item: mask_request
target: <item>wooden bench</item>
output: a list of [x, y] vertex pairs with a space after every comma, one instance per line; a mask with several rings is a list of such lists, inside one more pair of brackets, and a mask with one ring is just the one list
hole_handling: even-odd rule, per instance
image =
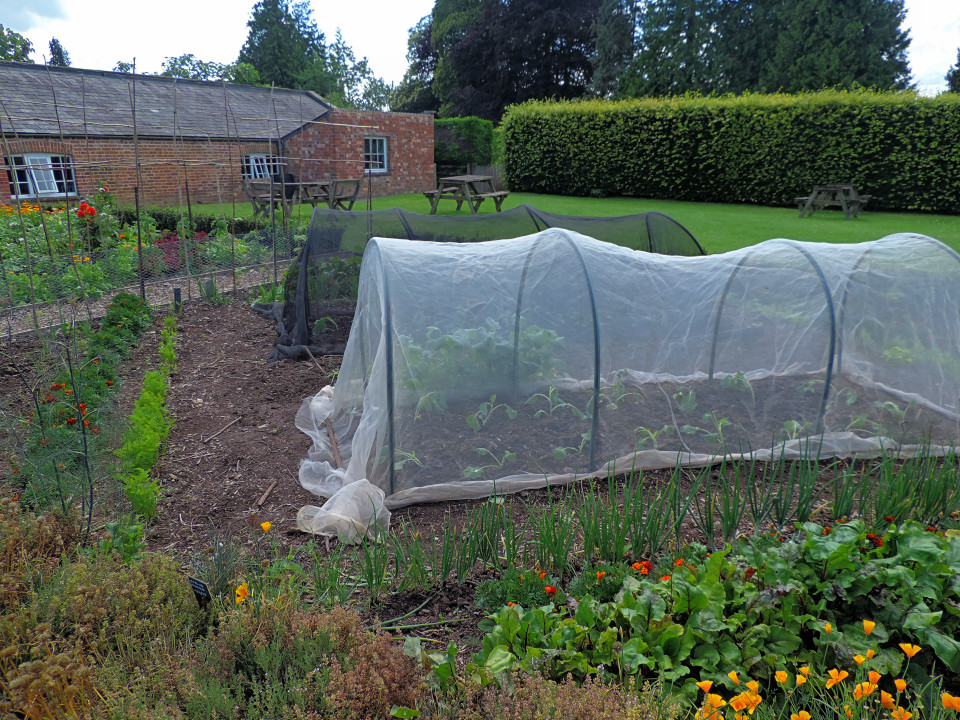
[[496, 212], [501, 212], [501, 207], [503, 202], [509, 194], [509, 191], [497, 191], [493, 192], [485, 193], [473, 196], [477, 199], [477, 208], [479, 208], [480, 203], [485, 199], [490, 199], [495, 203]]

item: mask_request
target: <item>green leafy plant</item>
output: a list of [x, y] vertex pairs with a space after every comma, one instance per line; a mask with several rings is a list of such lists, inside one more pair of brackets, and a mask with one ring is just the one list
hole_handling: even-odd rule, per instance
[[720, 389], [738, 392], [749, 393], [753, 406], [756, 402], [755, 393], [751, 384], [742, 371], [738, 371], [737, 373], [725, 376], [720, 382]]
[[570, 452], [578, 455], [582, 455], [585, 447], [590, 441], [592, 434], [592, 430], [589, 430], [581, 434], [581, 441], [580, 445], [576, 447], [568, 446], [560, 446], [553, 449], [553, 456], [558, 460], [564, 460]]
[[423, 414], [432, 415], [438, 415], [447, 412], [448, 408], [446, 399], [442, 393], [438, 391], [434, 391], [424, 394], [418, 401], [415, 409], [414, 418], [416, 420], [420, 419]]
[[329, 316], [324, 316], [315, 321], [312, 334], [317, 336], [326, 334], [338, 330], [339, 326], [333, 318]]
[[533, 413], [535, 418], [550, 416], [556, 411], [565, 409], [570, 410], [574, 417], [581, 420], [588, 417], [575, 406], [562, 400], [559, 395], [559, 391], [555, 386], [551, 386], [546, 394], [542, 393], [536, 393], [526, 400], [524, 404], [532, 404], [542, 400], [546, 402], [548, 406], [547, 410], [542, 408]]
[[467, 416], [466, 421], [468, 426], [477, 432], [488, 423], [496, 410], [503, 408], [508, 418], [512, 420], [517, 417], [518, 412], [505, 403], [496, 404], [496, 395], [492, 395], [488, 402], [481, 403], [477, 411]]
[[642, 426], [635, 429], [635, 431], [638, 437], [635, 449], [639, 451], [644, 449], [648, 441], [654, 450], [658, 450], [658, 445], [659, 439], [662, 434], [668, 435], [673, 434], [674, 430], [673, 426], [665, 425], [658, 430], [654, 431]]
[[463, 469], [463, 477], [470, 479], [481, 479], [485, 470], [490, 469], [502, 470], [505, 464], [516, 459], [516, 453], [507, 450], [500, 456], [485, 448], [477, 448], [478, 455], [489, 457], [493, 463], [481, 466], [469, 466]]
[[143, 533], [143, 525], [132, 521], [129, 517], [122, 516], [118, 520], [104, 524], [109, 537], [100, 542], [100, 551], [105, 555], [109, 555], [114, 552], [118, 553], [125, 562], [129, 562], [137, 557], [145, 545]]
[[688, 415], [696, 411], [697, 405], [697, 400], [695, 391], [691, 389], [689, 390], [679, 389], [673, 396], [682, 412]]

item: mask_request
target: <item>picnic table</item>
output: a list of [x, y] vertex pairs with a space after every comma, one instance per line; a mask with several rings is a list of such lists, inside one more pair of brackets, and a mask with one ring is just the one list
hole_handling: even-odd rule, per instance
[[309, 204], [314, 207], [322, 203], [333, 209], [351, 210], [357, 198], [362, 180], [352, 179], [297, 181], [281, 181], [265, 179], [243, 180], [243, 188], [254, 209], [254, 216], [269, 217], [276, 207], [280, 207], [285, 218], [289, 215], [294, 204], [299, 203]]
[[795, 202], [800, 210], [800, 218], [829, 206], [836, 206], [842, 209], [847, 219], [858, 217], [859, 213], [872, 196], [859, 194], [855, 185], [848, 183], [833, 183], [814, 187], [813, 191], [807, 196], [795, 198]]
[[484, 200], [489, 199], [493, 201], [497, 212], [501, 212], [503, 200], [509, 195], [509, 191], [495, 191], [493, 187], [493, 177], [486, 175], [462, 175], [439, 178], [437, 190], [427, 191], [423, 193], [431, 204], [430, 215], [436, 214], [440, 200], [447, 199], [456, 201], [458, 212], [465, 201], [472, 212], [475, 216], [480, 206]]

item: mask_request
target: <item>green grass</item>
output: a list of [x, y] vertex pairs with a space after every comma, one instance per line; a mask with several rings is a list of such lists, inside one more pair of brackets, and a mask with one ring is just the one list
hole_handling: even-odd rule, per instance
[[[682, 202], [628, 198], [585, 198], [512, 192], [503, 204], [505, 210], [525, 203], [547, 212], [579, 216], [620, 216], [655, 210], [662, 212], [684, 225], [711, 255], [757, 244], [765, 240], [779, 238], [828, 243], [854, 243], [875, 240], [898, 232], [910, 232], [934, 237], [960, 253], [960, 221], [956, 216], [910, 213], [864, 212], [856, 219], [847, 220], [840, 210], [823, 210], [802, 219], [795, 208], [777, 208], [756, 206]], [[408, 194], [374, 199], [373, 208], [377, 210], [396, 207], [423, 214], [429, 213], [429, 202], [420, 194]], [[453, 203], [441, 203], [438, 215], [469, 215], [466, 207], [458, 213]], [[305, 206], [299, 213], [299, 223], [306, 225], [309, 221], [309, 207]], [[220, 208], [216, 204], [196, 206], [198, 211], [217, 213]], [[238, 215], [250, 216], [249, 204], [238, 204]], [[481, 214], [494, 212], [493, 204], [483, 204]], [[365, 210], [365, 203], [357, 203], [354, 209]]]

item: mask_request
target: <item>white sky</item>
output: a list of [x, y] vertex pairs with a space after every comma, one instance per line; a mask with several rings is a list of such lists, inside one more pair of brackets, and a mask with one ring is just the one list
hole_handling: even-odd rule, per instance
[[[51, 37], [57, 37], [69, 55], [73, 67], [112, 70], [118, 61], [135, 62], [139, 72], [159, 72], [165, 57], [191, 53], [203, 61], [234, 62], [247, 36], [246, 23], [255, 0], [169, 0], [141, 3], [119, 0], [0, 0], [0, 24], [26, 36], [34, 45], [33, 60], [43, 62]], [[409, 29], [433, 9], [433, 0], [360, 0], [329, 2], [311, 0], [315, 20], [331, 43], [338, 27], [358, 58], [367, 57], [374, 73], [390, 82], [399, 82], [406, 68], [406, 45]], [[955, 0], [904, 0], [907, 11], [906, 26], [911, 27], [910, 65], [914, 80], [923, 94], [933, 94], [945, 88], [944, 74], [956, 62], [960, 39], [960, 3]]]

